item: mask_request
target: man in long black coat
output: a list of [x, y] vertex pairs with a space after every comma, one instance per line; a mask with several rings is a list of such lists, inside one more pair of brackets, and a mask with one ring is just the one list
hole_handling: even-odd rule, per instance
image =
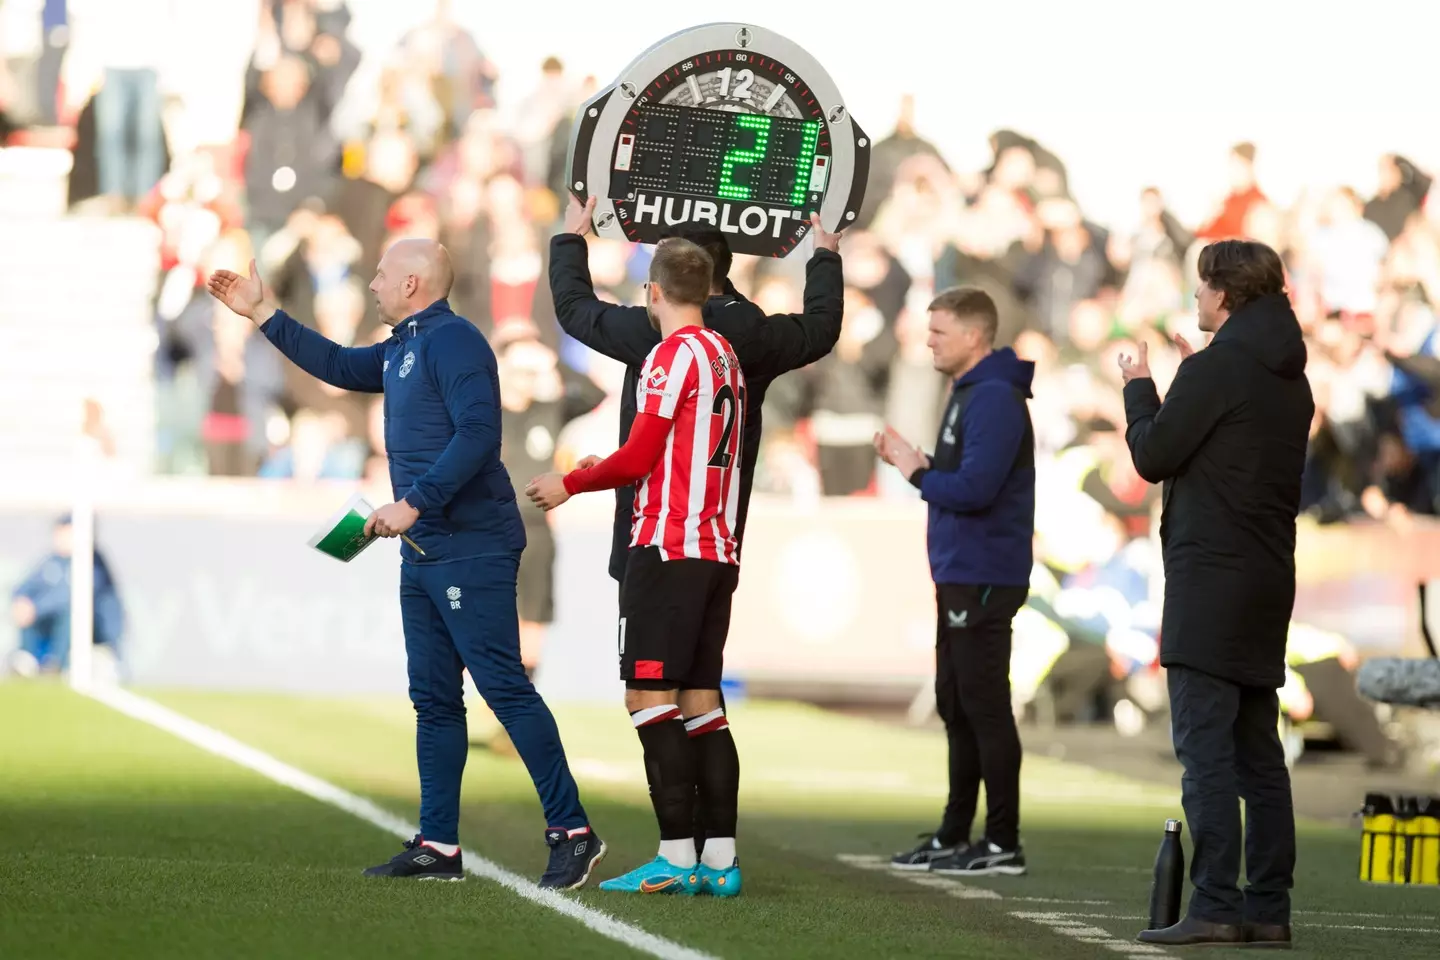
[[[1173, 946], [1241, 942], [1277, 945], [1290, 943], [1290, 899], [1295, 863], [1295, 826], [1289, 778], [1279, 737], [1277, 688], [1283, 686], [1287, 632], [1295, 595], [1296, 526], [1313, 400], [1305, 374], [1306, 352], [1299, 324], [1285, 295], [1283, 265], [1274, 250], [1257, 242], [1228, 240], [1209, 245], [1200, 256], [1197, 298], [1201, 329], [1214, 334], [1210, 345], [1197, 353], [1177, 337], [1184, 359], [1162, 405], [1150, 376], [1143, 342], [1137, 359], [1122, 358], [1128, 441], [1136, 469], [1147, 481], [1164, 484], [1161, 531], [1165, 576], [1161, 663], [1167, 670], [1175, 751], [1184, 769], [1181, 798], [1193, 841], [1191, 879], [1195, 889], [1186, 916], [1174, 927], [1141, 933], [1140, 941]], [[1248, 883], [1243, 895], [1237, 886], [1242, 847], [1239, 798], [1247, 805], [1243, 848]]]

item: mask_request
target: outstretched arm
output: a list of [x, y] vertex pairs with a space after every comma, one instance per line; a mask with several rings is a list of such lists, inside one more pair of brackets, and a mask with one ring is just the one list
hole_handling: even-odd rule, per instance
[[386, 347], [384, 343], [363, 347], [343, 347], [297, 321], [281, 310], [277, 310], [260, 327], [261, 332], [289, 359], [304, 371], [333, 386], [357, 392], [382, 393], [384, 386], [383, 376]]
[[219, 270], [212, 274], [207, 283], [209, 291], [232, 311], [251, 320], [272, 343], [293, 362], [308, 373], [334, 386], [349, 390], [374, 393], [383, 392], [385, 344], [356, 348], [345, 348], [299, 323], [279, 309], [272, 292], [266, 288], [252, 258], [248, 277], [228, 270]]

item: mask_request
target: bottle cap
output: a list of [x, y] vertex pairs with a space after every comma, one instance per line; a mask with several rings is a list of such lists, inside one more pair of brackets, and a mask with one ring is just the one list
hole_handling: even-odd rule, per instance
[[1180, 833], [1182, 828], [1181, 821], [1176, 819], [1167, 819], [1165, 823], [1165, 833]]

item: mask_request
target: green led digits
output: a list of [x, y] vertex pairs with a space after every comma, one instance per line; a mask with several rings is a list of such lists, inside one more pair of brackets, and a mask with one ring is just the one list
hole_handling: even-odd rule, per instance
[[745, 114], [736, 117], [736, 125], [741, 128], [753, 130], [755, 134], [755, 144], [752, 150], [734, 149], [727, 152], [722, 161], [721, 175], [717, 191], [720, 197], [732, 200], [750, 200], [752, 188], [734, 182], [733, 176], [736, 165], [752, 165], [761, 162], [767, 153], [771, 120], [768, 116]]
[[790, 200], [792, 205], [799, 206], [805, 202], [811, 171], [811, 166], [815, 158], [820, 123], [816, 121], [809, 121], [804, 124], [803, 140], [800, 152], [795, 161], [795, 178]]

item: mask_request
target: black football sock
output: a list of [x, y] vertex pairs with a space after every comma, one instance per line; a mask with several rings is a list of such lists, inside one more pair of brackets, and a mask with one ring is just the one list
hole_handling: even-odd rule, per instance
[[[631, 716], [642, 744], [652, 803], [658, 821], [663, 849], [679, 850], [671, 843], [683, 840], [692, 850], [696, 800], [696, 773], [695, 756], [678, 705], [668, 704], [633, 712]], [[696, 861], [692, 857], [687, 864], [683, 854], [680, 861], [667, 856], [675, 865], [688, 867]]]
[[716, 869], [728, 868], [734, 862], [740, 769], [738, 753], [723, 708], [688, 720], [686, 726], [695, 749], [700, 815], [707, 841], [703, 851], [702, 863]]

